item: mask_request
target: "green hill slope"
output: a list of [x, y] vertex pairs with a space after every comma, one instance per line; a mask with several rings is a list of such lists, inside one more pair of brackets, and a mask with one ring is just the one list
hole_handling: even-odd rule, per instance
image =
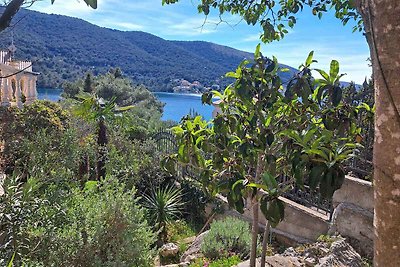
[[[34, 70], [42, 74], [39, 79], [39, 87], [59, 87], [63, 82], [75, 80], [81, 77], [85, 72], [104, 73], [112, 67], [121, 67], [124, 73], [138, 83], [143, 83], [151, 89], [158, 91], [166, 91], [171, 90], [175, 79], [184, 79], [190, 82], [198, 81], [207, 87], [216, 84], [224, 85], [228, 82], [220, 79], [227, 72], [235, 69], [243, 58], [252, 58], [251, 54], [228, 47], [206, 42], [169, 41], [144, 32], [125, 32], [105, 28], [94, 25], [80, 19], [57, 15], [52, 15], [26, 10], [21, 10], [13, 21], [19, 21], [14, 28], [14, 41], [18, 49], [15, 57], [22, 59], [29, 59], [34, 61]], [[0, 47], [7, 47], [10, 43], [10, 31], [0, 33]], [[283, 79], [287, 79], [288, 74], [284, 74]]]

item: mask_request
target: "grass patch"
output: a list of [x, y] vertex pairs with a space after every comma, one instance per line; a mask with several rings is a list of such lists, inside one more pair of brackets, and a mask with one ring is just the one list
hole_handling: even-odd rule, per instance
[[197, 260], [188, 266], [190, 267], [202, 267], [206, 266], [211, 267], [229, 267], [234, 266], [238, 264], [243, 261], [236, 255], [226, 258], [224, 258], [213, 261], [209, 260], [210, 259], [205, 258], [195, 259]]

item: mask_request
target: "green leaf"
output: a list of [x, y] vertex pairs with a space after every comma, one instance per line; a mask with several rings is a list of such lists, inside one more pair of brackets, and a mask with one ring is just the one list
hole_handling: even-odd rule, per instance
[[262, 175], [262, 179], [265, 184], [266, 184], [269, 189], [269, 190], [276, 189], [278, 188], [278, 184], [276, 180], [272, 175], [267, 172], [266, 172]]
[[247, 184], [246, 185], [246, 186], [252, 188], [257, 189], [261, 189], [266, 191], [270, 190], [269, 189], [266, 185], [254, 183], [249, 183]]
[[320, 191], [321, 195], [324, 199], [328, 199], [332, 198], [334, 191], [333, 184], [332, 186], [333, 181], [332, 172], [330, 169], [322, 178], [320, 184]]
[[338, 76], [339, 70], [339, 62], [335, 60], [332, 60], [330, 66], [330, 74], [331, 82], [333, 82], [336, 78]]
[[201, 98], [202, 102], [202, 104], [206, 104], [211, 105], [212, 103], [212, 94], [211, 92], [207, 92], [203, 94]]
[[118, 112], [124, 112], [132, 109], [135, 107], [132, 105], [128, 106], [120, 107], [115, 108], [115, 111]]
[[275, 70], [276, 66], [277, 66], [275, 61], [271, 61], [267, 66], [265, 70], [268, 74], [269, 73]]
[[260, 49], [261, 45], [260, 42], [256, 47], [256, 49], [254, 55], [254, 59], [256, 60], [260, 57], [261, 57]]
[[305, 135], [303, 139], [304, 144], [307, 144], [312, 138], [317, 130], [318, 129], [312, 129], [308, 131]]
[[294, 171], [294, 175], [296, 183], [296, 184], [299, 188], [304, 189], [303, 172], [304, 167], [301, 165], [299, 166], [297, 166]]
[[311, 170], [309, 178], [309, 185], [312, 191], [314, 191], [318, 185], [322, 177], [324, 170], [325, 172], [326, 167], [322, 165], [317, 165], [319, 166], [314, 166]]
[[14, 252], [11, 259], [7, 265], [7, 267], [13, 267], [13, 263], [16, 253], [17, 252]]
[[94, 9], [97, 9], [97, 0], [85, 0], [85, 1], [88, 5]]
[[315, 69], [325, 80], [325, 81], [329, 82], [330, 80], [330, 78], [328, 74], [324, 71], [320, 69]]
[[323, 150], [317, 149], [306, 149], [304, 152], [310, 155], [314, 154], [317, 155], [321, 156], [321, 157], [327, 161], [329, 161], [329, 157], [328, 156]]
[[241, 179], [237, 181], [233, 184], [231, 189], [233, 190], [231, 191], [235, 191], [235, 189], [238, 185], [242, 185], [243, 186], [245, 180], [243, 179]]
[[180, 160], [185, 163], [189, 162], [188, 161], [188, 157], [187, 152], [186, 145], [187, 144], [184, 143], [180, 144], [178, 151], [178, 155]]
[[331, 97], [332, 104], [337, 107], [342, 99], [342, 90], [340, 86], [335, 86], [333, 89], [333, 91]]
[[234, 203], [235, 208], [239, 213], [243, 214], [244, 212], [244, 203], [243, 198], [241, 198]]
[[223, 95], [218, 91], [212, 90], [211, 92], [215, 98], [216, 97], [217, 97], [221, 99], [222, 100], [223, 99]]
[[308, 68], [313, 62], [314, 51], [311, 51], [308, 56], [306, 60], [306, 64], [305, 64]]
[[282, 201], [278, 199], [274, 199], [270, 200], [269, 201], [267, 197], [263, 197], [260, 201], [260, 209], [263, 214], [267, 220], [268, 220], [271, 225], [271, 226], [275, 228], [284, 218], [284, 205]]
[[97, 188], [98, 184], [98, 182], [96, 181], [88, 181], [85, 183], [84, 190], [87, 191], [91, 191]]
[[326, 85], [318, 87], [317, 91], [317, 95], [316, 97], [319, 104], [321, 104], [323, 98], [323, 94], [325, 90], [329, 90], [331, 87], [331, 85]]
[[271, 146], [273, 143], [275, 139], [274, 134], [271, 132], [269, 132], [266, 137], [266, 139], [268, 146]]

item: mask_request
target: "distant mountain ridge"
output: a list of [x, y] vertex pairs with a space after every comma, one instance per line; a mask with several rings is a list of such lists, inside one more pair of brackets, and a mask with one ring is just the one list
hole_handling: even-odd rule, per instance
[[[244, 58], [253, 58], [252, 54], [234, 49], [229, 47], [201, 41], [169, 41], [148, 33], [135, 31], [118, 31], [97, 26], [80, 19], [58, 15], [51, 15], [23, 9], [17, 15], [13, 21], [19, 21], [13, 29], [14, 33], [14, 42], [18, 49], [16, 54], [17, 58], [33, 60], [34, 64], [34, 70], [42, 74], [39, 79], [39, 86], [55, 88], [60, 86], [64, 81], [73, 81], [81, 77], [88, 71], [102, 74], [111, 68], [120, 67], [126, 75], [130, 77], [137, 83], [142, 83], [155, 91], [170, 91], [177, 79], [183, 79], [191, 82], [198, 81], [205, 86], [224, 85], [228, 82], [220, 79], [226, 72], [234, 70]], [[0, 47], [7, 48], [10, 43], [10, 32], [0, 33]], [[285, 81], [290, 77], [291, 73], [283, 73], [281, 78]], [[293, 68], [283, 65], [294, 72]]]

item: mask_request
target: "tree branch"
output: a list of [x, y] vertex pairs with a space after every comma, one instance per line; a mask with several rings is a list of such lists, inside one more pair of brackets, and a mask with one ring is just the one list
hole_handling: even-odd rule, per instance
[[6, 6], [4, 11], [1, 15], [0, 20], [0, 32], [1, 32], [8, 28], [10, 25], [13, 18], [19, 10], [24, 3], [25, 0], [11, 0]]

